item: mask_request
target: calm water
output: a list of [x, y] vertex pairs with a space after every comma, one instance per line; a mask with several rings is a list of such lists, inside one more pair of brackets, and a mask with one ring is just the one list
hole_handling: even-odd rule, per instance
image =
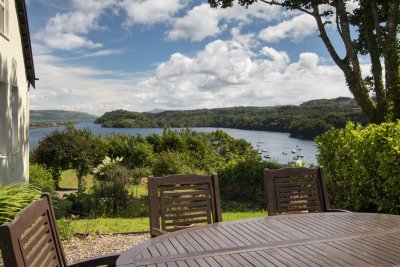
[[[304, 158], [307, 164], [317, 164], [316, 157], [318, 151], [313, 141], [301, 140], [289, 137], [289, 133], [285, 133], [262, 131], [243, 130], [222, 128], [192, 128], [193, 130], [201, 132], [211, 132], [219, 129], [224, 131], [235, 138], [243, 138], [252, 144], [254, 148], [262, 151], [262, 157], [268, 154], [274, 159], [281, 163], [286, 163], [292, 160], [293, 156], [299, 154], [304, 155]], [[106, 136], [112, 133], [116, 133], [128, 135], [136, 135], [140, 133], [144, 137], [153, 133], [162, 133], [162, 128], [103, 128], [99, 125], [91, 122], [82, 122], [76, 124], [76, 128], [82, 128], [89, 127], [94, 135]], [[31, 149], [35, 148], [40, 140], [47, 135], [54, 131], [57, 127], [50, 127], [48, 128], [44, 128], [30, 129], [30, 139], [29, 144]], [[293, 149], [297, 152], [294, 154], [290, 153]], [[64, 127], [58, 127], [61, 131]]]

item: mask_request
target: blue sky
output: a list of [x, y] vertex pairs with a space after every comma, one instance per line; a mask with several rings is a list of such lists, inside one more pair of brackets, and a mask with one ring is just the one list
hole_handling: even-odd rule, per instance
[[[97, 115], [116, 109], [124, 109], [134, 111], [148, 111], [154, 109], [174, 110], [240, 106], [265, 106], [289, 104], [299, 104], [307, 100], [351, 95], [345, 84], [343, 75], [330, 58], [318, 35], [315, 23], [310, 16], [257, 2], [248, 9], [238, 6], [228, 9], [211, 9], [206, 1], [192, 0], [29, 0], [27, 3], [36, 74], [39, 79], [36, 89], [30, 91], [30, 109], [56, 109], [82, 111]], [[335, 36], [335, 29], [332, 25], [330, 35]]]

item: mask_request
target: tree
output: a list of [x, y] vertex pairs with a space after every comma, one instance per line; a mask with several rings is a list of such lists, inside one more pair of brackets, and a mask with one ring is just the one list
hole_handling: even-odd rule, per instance
[[55, 131], [40, 141], [34, 152], [34, 158], [37, 163], [45, 165], [52, 173], [56, 188], [59, 189], [59, 182], [61, 171], [68, 169], [75, 169], [78, 180], [78, 190], [82, 191], [82, 178], [89, 173], [91, 167], [92, 167], [103, 159], [108, 150], [107, 141], [101, 139], [101, 138], [93, 136], [90, 129], [76, 129], [72, 126], [68, 126], [64, 131]]
[[[321, 38], [331, 57], [344, 74], [347, 85], [359, 105], [371, 123], [381, 123], [385, 121], [394, 121], [400, 118], [400, 80], [399, 69], [400, 65], [399, 42], [400, 0], [384, 0], [380, 1], [374, 0], [259, 0], [265, 4], [281, 6], [289, 10], [298, 10], [310, 15], [315, 19]], [[341, 57], [328, 34], [326, 26], [335, 22], [338, 34], [345, 49], [345, 55]], [[371, 69], [369, 75], [363, 76], [360, 63], [360, 56], [366, 56], [370, 57]], [[232, 7], [234, 0], [207, 0], [213, 9], [219, 7], [225, 8]], [[254, 4], [257, 0], [238, 0], [239, 5], [247, 7]], [[350, 1], [357, 3], [357, 7], [351, 13], [346, 7]], [[352, 34], [354, 29], [358, 34]]]

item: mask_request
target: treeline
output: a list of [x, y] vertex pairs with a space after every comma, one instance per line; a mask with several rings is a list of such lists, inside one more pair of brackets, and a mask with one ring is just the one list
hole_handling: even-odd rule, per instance
[[308, 101], [298, 106], [292, 105], [269, 107], [240, 107], [207, 109], [176, 111], [166, 111], [159, 113], [142, 113], [123, 110], [119, 110], [107, 112], [94, 122], [100, 124], [104, 127], [115, 128], [150, 128], [173, 127], [183, 128], [186, 127], [214, 127], [229, 128], [283, 132], [290, 132], [291, 136], [306, 139], [311, 139], [333, 127], [338, 128], [344, 127], [347, 121], [351, 121], [366, 124], [366, 120], [354, 99], [344, 97], [340, 97], [335, 99], [324, 99]]

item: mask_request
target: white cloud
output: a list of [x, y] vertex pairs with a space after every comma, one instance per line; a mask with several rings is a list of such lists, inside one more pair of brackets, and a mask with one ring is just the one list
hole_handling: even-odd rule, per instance
[[263, 30], [259, 34], [259, 38], [265, 41], [270, 42], [278, 42], [284, 39], [289, 39], [293, 41], [297, 42], [302, 40], [308, 36], [313, 34], [317, 34], [317, 28], [316, 23], [313, 17], [307, 14], [302, 14], [287, 20], [286, 20], [274, 26], [270, 26]]
[[45, 27], [40, 30], [36, 35], [36, 39], [41, 41], [51, 48], [67, 50], [74, 50], [82, 48], [86, 48], [90, 49], [102, 47], [101, 43], [90, 40], [86, 35], [91, 31], [96, 30], [103, 30], [106, 28], [98, 23], [99, 17], [106, 11], [104, 10], [115, 8], [115, 2], [112, 0], [86, 0], [84, 1], [74, 0], [72, 4], [74, 11], [63, 13], [58, 13], [49, 19]]
[[208, 4], [203, 4], [192, 9], [184, 17], [176, 19], [173, 25], [173, 29], [169, 31], [167, 35], [169, 39], [173, 40], [182, 39], [190, 39], [194, 41], [200, 41], [207, 37], [212, 36], [219, 34], [222, 30], [218, 25], [220, 20], [219, 11], [215, 9], [211, 9]]
[[135, 24], [139, 24], [150, 25], [156, 23], [165, 22], [169, 22], [176, 13], [186, 6], [187, 2], [186, 0], [126, 0], [122, 1], [122, 6], [125, 10], [128, 16], [124, 26], [131, 26]]
[[229, 28], [228, 25], [233, 22], [237, 23], [239, 27], [252, 23], [255, 19], [259, 19], [264, 22], [268, 22], [288, 16], [289, 12], [283, 12], [283, 9], [277, 6], [267, 5], [263, 3], [255, 3], [247, 9], [238, 5], [234, 5], [232, 8], [222, 9], [221, 8], [215, 9], [211, 8], [208, 3], [204, 3], [194, 7], [187, 12], [185, 16], [179, 18], [175, 18], [172, 23], [172, 29], [167, 32], [167, 37], [172, 40], [183, 39], [189, 39], [193, 41], [200, 41], [207, 37], [215, 36]]
[[262, 106], [292, 104], [299, 104], [307, 100], [351, 95], [345, 84], [342, 72], [334, 65], [327, 64], [315, 53], [302, 53], [298, 59], [290, 59], [287, 53], [266, 46], [258, 50], [251, 51], [248, 47], [234, 40], [216, 40], [205, 46], [203, 50], [192, 56], [176, 53], [166, 61], [158, 64], [153, 72], [131, 74], [123, 72], [101, 70], [91, 67], [68, 65], [60, 59], [44, 54], [35, 57], [37, 75], [40, 79], [35, 90], [31, 90], [31, 109], [50, 109], [84, 110], [90, 113], [100, 115], [107, 111], [118, 109], [125, 109], [135, 111], [147, 111], [155, 108], [168, 109], [191, 109], [236, 106]]
[[105, 49], [103, 50], [99, 50], [95, 52], [90, 53], [86, 53], [81, 56], [82, 57], [99, 57], [115, 55], [124, 53], [125, 51], [121, 49]]

